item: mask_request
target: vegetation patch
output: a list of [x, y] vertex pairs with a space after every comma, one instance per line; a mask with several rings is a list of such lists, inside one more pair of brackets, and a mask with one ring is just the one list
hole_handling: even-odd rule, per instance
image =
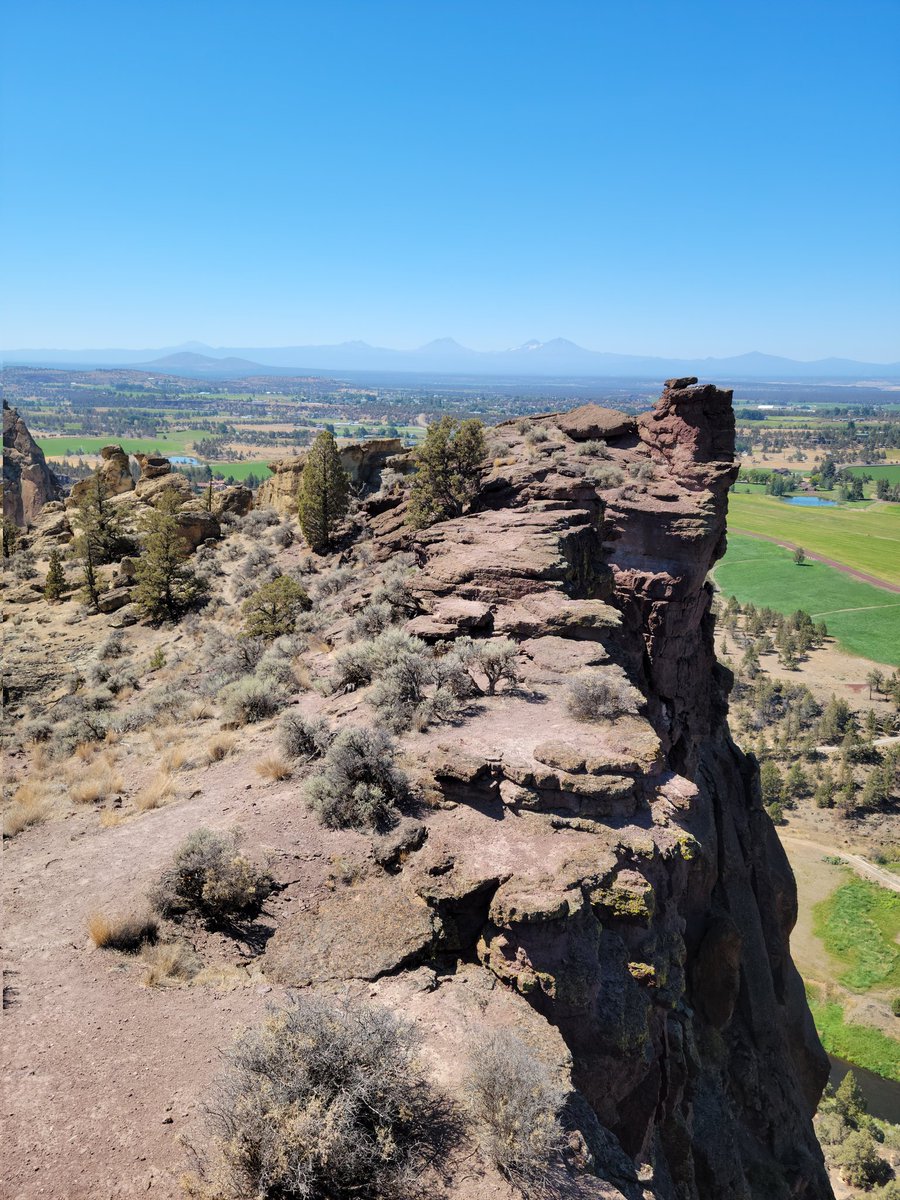
[[900, 1082], [900, 1042], [875, 1028], [846, 1022], [842, 1006], [837, 1003], [820, 999], [815, 988], [807, 985], [807, 997], [815, 1025], [823, 1045], [827, 1052], [886, 1078]]
[[841, 886], [831, 895], [813, 908], [815, 933], [821, 937], [827, 950], [847, 966], [839, 977], [841, 984], [854, 991], [861, 992], [875, 988], [900, 988], [900, 945], [896, 942], [900, 929], [900, 894], [859, 879], [854, 879]]

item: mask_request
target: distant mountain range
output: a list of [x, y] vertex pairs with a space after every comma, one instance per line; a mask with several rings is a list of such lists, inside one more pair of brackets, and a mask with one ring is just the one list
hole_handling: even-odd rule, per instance
[[376, 347], [357, 341], [321, 346], [215, 348], [198, 343], [152, 350], [99, 349], [87, 350], [18, 349], [0, 352], [4, 364], [82, 368], [126, 367], [155, 372], [214, 378], [228, 378], [270, 374], [299, 375], [315, 373], [374, 372], [500, 376], [601, 377], [654, 379], [692, 374], [722, 382], [751, 379], [783, 380], [900, 380], [900, 362], [877, 364], [832, 357], [808, 362], [754, 352], [731, 357], [687, 359], [626, 355], [588, 350], [561, 337], [547, 342], [529, 341], [518, 347], [495, 351], [474, 351], [446, 337], [410, 351]]

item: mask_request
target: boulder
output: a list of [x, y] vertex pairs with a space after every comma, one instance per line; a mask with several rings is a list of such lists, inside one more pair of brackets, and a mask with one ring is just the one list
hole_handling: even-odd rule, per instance
[[206, 541], [218, 539], [221, 535], [221, 529], [217, 517], [213, 514], [204, 510], [184, 509], [177, 513], [176, 518], [180, 532], [191, 552]]
[[234, 485], [213, 493], [213, 512], [218, 518], [226, 514], [240, 516], [246, 515], [253, 507], [253, 493], [251, 489], [243, 485]]
[[[399, 437], [339, 445], [339, 452], [342, 464], [355, 487], [373, 490], [379, 485], [381, 472], [390, 462], [393, 469], [401, 469], [399, 458], [403, 450], [403, 442]], [[272, 475], [262, 482], [257, 494], [257, 507], [271, 507], [280, 512], [296, 512], [297, 495], [307, 452], [296, 456], [268, 463]]]
[[619, 411], [592, 404], [586, 404], [556, 416], [555, 423], [566, 435], [577, 441], [600, 440], [613, 440], [634, 432], [636, 428], [635, 418]]
[[172, 472], [172, 466], [170, 460], [164, 456], [158, 455], [136, 454], [136, 459], [140, 468], [140, 481], [159, 478]]
[[431, 946], [436, 932], [435, 918], [424, 900], [390, 877], [380, 876], [344, 888], [320, 903], [317, 910], [296, 913], [282, 923], [268, 943], [262, 962], [266, 975], [275, 981], [293, 986], [358, 979], [370, 980], [422, 959]]
[[97, 607], [101, 613], [112, 613], [130, 603], [132, 596], [132, 590], [127, 587], [114, 587], [102, 593], [98, 598]]

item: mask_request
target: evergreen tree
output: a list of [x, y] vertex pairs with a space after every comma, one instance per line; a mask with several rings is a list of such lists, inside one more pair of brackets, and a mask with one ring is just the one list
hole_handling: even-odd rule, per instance
[[53, 549], [50, 554], [48, 571], [45, 583], [44, 594], [47, 599], [52, 601], [59, 600], [65, 592], [67, 584], [60, 553], [57, 549]]
[[416, 452], [417, 472], [413, 479], [406, 521], [414, 528], [424, 528], [438, 521], [460, 516], [476, 493], [486, 452], [483, 423], [476, 419], [459, 420], [449, 415], [428, 426], [424, 442]]
[[10, 517], [4, 515], [2, 526], [2, 546], [4, 558], [12, 557], [16, 550], [17, 544], [21, 535], [21, 530]]
[[294, 632], [297, 617], [301, 611], [308, 611], [311, 607], [311, 602], [304, 588], [294, 578], [282, 575], [261, 586], [243, 605], [245, 635], [252, 637], [260, 637], [269, 640]]
[[329, 548], [336, 528], [347, 512], [349, 501], [349, 477], [343, 468], [333, 434], [326, 429], [317, 436], [311, 447], [303, 469], [298, 498], [299, 522], [303, 533], [313, 552], [320, 553]]
[[201, 600], [205, 593], [205, 585], [186, 562], [187, 548], [177, 517], [182, 502], [174, 488], [166, 488], [155, 505], [144, 518], [142, 528], [142, 552], [136, 563], [134, 599], [147, 617], [155, 623], [166, 619], [177, 620], [182, 614]]
[[109, 502], [109, 495], [106, 484], [100, 474], [95, 471], [77, 505], [75, 520], [84, 535], [90, 536], [94, 566], [117, 561], [131, 549], [130, 541], [124, 534], [120, 512]]

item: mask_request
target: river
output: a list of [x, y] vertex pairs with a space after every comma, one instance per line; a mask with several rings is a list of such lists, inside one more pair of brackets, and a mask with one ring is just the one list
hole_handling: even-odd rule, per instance
[[900, 1082], [890, 1080], [830, 1055], [831, 1070], [829, 1081], [833, 1087], [837, 1086], [848, 1072], [852, 1070], [867, 1102], [868, 1110], [871, 1115], [896, 1124], [900, 1124]]

